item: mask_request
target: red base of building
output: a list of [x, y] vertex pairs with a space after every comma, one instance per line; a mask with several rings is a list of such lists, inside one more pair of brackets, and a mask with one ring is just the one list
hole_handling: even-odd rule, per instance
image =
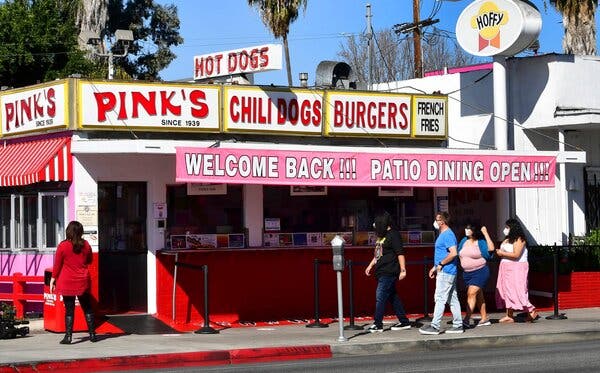
[[[315, 318], [314, 263], [316, 258], [326, 263], [319, 264], [319, 318], [333, 318], [337, 316], [337, 299], [336, 276], [331, 263], [332, 256], [331, 247], [298, 249], [218, 250], [186, 252], [179, 253], [178, 261], [196, 266], [208, 264], [209, 320], [227, 323], [242, 323], [246, 321], [293, 320], [309, 320]], [[175, 318], [172, 311], [172, 300], [174, 256], [158, 254], [157, 259], [157, 316], [162, 320], [171, 320], [175, 323], [192, 324], [202, 322], [204, 312], [203, 271], [179, 265], [175, 298]], [[432, 247], [409, 247], [406, 252], [408, 278], [398, 283], [398, 290], [407, 313], [417, 314], [423, 312], [425, 299], [427, 299], [429, 312], [433, 311], [433, 292], [436, 280], [428, 279], [428, 294], [424, 295], [424, 271], [429, 269], [431, 264], [422, 264], [424, 257], [432, 257]], [[374, 309], [376, 280], [374, 276], [365, 276], [364, 271], [373, 254], [372, 247], [346, 247], [345, 258], [353, 260], [353, 303], [355, 315], [372, 315]], [[349, 268], [343, 271], [345, 309], [349, 310]]]
[[[558, 288], [559, 292], [558, 303], [559, 309], [600, 307], [600, 272], [573, 272], [563, 275], [559, 275], [558, 282]], [[530, 289], [552, 293], [553, 278], [551, 273], [535, 273], [530, 273]], [[544, 298], [536, 298], [541, 305], [546, 306], [550, 306], [554, 303], [552, 298], [542, 297]]]

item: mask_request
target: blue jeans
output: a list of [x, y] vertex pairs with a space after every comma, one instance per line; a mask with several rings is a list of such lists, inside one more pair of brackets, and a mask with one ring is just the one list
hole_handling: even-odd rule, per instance
[[396, 290], [396, 282], [398, 278], [397, 276], [379, 276], [376, 292], [376, 304], [374, 318], [374, 324], [378, 327], [383, 327], [383, 319], [386, 303], [389, 301], [392, 305], [395, 313], [401, 323], [407, 323], [410, 321], [407, 317], [401, 301]]
[[439, 330], [442, 317], [445, 309], [445, 305], [449, 303], [453, 319], [453, 327], [462, 328], [462, 322], [461, 309], [456, 290], [456, 275], [447, 274], [441, 271], [436, 274], [436, 288], [434, 297], [435, 303], [433, 318], [431, 324], [434, 327]]

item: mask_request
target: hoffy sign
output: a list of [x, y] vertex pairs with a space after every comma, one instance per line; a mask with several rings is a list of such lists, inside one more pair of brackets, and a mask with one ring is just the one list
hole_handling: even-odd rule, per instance
[[493, 56], [498, 55], [511, 56], [519, 53], [528, 47], [536, 40], [540, 33], [542, 24], [541, 16], [537, 8], [530, 1], [514, 0], [476, 0], [467, 6], [459, 17], [456, 26], [457, 39], [462, 48], [471, 54], [479, 56]]

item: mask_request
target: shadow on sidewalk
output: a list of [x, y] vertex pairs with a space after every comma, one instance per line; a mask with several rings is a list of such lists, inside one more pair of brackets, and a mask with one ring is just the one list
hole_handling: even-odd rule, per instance
[[136, 314], [134, 315], [128, 314], [122, 315], [107, 315], [100, 325], [97, 328], [97, 333], [100, 340], [113, 337], [109, 335], [120, 334], [154, 335], [157, 334], [182, 334], [180, 332], [151, 315], [145, 314]]

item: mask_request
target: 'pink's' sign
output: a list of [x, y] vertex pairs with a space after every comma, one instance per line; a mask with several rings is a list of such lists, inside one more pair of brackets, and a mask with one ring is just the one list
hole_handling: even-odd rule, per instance
[[554, 181], [556, 160], [555, 156], [513, 156], [470, 154], [424, 154], [288, 151], [245, 149], [202, 148], [177, 147], [176, 152], [176, 182], [289, 185], [356, 186], [500, 187], [554, 187]]

